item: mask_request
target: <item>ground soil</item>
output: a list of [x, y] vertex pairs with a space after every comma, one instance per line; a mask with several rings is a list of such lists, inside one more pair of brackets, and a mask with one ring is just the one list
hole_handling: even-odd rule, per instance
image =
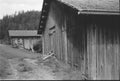
[[71, 67], [70, 66], [59, 61], [53, 56], [49, 58], [48, 58], [45, 60], [42, 59], [42, 55], [41, 54], [37, 54], [27, 51], [14, 48], [10, 47], [12, 46], [0, 45], [0, 79], [3, 80], [80, 80], [85, 79], [82, 76], [81, 72], [79, 70], [75, 70], [71, 69]]

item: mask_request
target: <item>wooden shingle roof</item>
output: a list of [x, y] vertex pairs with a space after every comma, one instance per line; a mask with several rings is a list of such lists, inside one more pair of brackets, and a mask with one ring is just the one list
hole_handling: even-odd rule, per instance
[[120, 1], [118, 0], [44, 0], [43, 4], [42, 13], [40, 19], [39, 27], [38, 32], [38, 34], [42, 34], [42, 31], [44, 31], [44, 29], [46, 22], [50, 7], [51, 3], [52, 2], [56, 1], [60, 3], [65, 4], [64, 6], [68, 6], [73, 9], [77, 10], [78, 15], [81, 14], [88, 14], [92, 15], [90, 14], [95, 15], [93, 14], [98, 15], [118, 15], [119, 17], [120, 13]]
[[[77, 9], [78, 10], [82, 12], [86, 11], [86, 12], [90, 13], [88, 12], [98, 12], [96, 11], [101, 12], [113, 13], [117, 13], [120, 14], [120, 5], [119, 0], [57, 0], [67, 5]], [[100, 14], [102, 13], [98, 13]]]
[[8, 33], [9, 31], [9, 36], [15, 37], [13, 36], [20, 37], [26, 37], [33, 36], [31, 37], [41, 36], [37, 34], [37, 30], [9, 30]]

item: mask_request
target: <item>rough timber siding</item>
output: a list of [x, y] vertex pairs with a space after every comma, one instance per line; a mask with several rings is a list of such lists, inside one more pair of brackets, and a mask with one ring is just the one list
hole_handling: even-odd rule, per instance
[[11, 41], [12, 45], [15, 46], [17, 45], [19, 48], [23, 48], [24, 44], [23, 46], [23, 40], [20, 38], [12, 38]]
[[114, 16], [96, 15], [81, 15], [77, 16], [69, 14], [69, 12], [68, 11], [67, 29], [68, 50], [68, 62], [73, 66], [80, 69], [84, 74], [92, 79], [120, 79], [119, 76], [120, 71], [119, 67], [120, 57], [120, 42], [119, 44], [120, 38], [120, 34], [119, 29], [120, 25], [119, 22], [119, 18], [118, 16]]
[[[81, 70], [81, 72], [91, 79], [120, 79], [120, 54], [120, 42], [119, 44], [120, 37], [119, 28], [120, 26], [118, 20], [119, 17], [118, 16], [114, 16], [108, 15], [110, 16], [100, 15], [84, 15], [78, 14], [70, 8], [65, 6], [66, 5], [59, 4], [52, 2], [54, 3], [51, 3], [50, 11], [49, 12], [47, 22], [45, 29], [44, 36], [44, 54], [46, 54], [50, 52], [51, 51], [53, 51], [58, 59], [71, 65], [71, 67]], [[64, 6], [64, 8], [63, 8], [59, 6]], [[52, 27], [56, 26], [55, 27], [55, 28]]]
[[31, 48], [32, 52], [34, 52], [33, 47], [34, 43], [35, 45], [37, 41], [41, 39], [34, 37], [36, 38], [32, 37], [34, 38], [26, 38], [22, 39], [24, 40], [24, 48], [30, 50]]
[[19, 38], [20, 37], [17, 38], [16, 36], [15, 38], [11, 38], [11, 43], [14, 47], [16, 45], [20, 48], [24, 48], [29, 50], [30, 48], [34, 53], [33, 46], [38, 40], [41, 40], [37, 37], [32, 37], [30, 38], [26, 37], [28, 38], [23, 37]]
[[58, 59], [61, 60], [63, 60], [65, 63], [66, 58], [65, 60], [65, 54], [66, 50], [65, 52], [66, 47], [65, 46], [65, 42], [63, 41], [67, 40], [65, 38], [65, 32], [66, 34], [64, 27], [64, 23], [63, 16], [65, 15], [60, 12], [62, 11], [58, 11], [60, 10], [54, 6], [56, 6], [53, 2], [51, 8], [50, 6], [50, 11], [48, 17], [46, 26], [44, 34], [44, 45], [43, 43], [44, 47], [43, 45], [44, 49], [43, 47], [44, 51], [44, 54], [46, 54], [50, 52], [51, 51], [53, 51]]
[[30, 39], [24, 39], [24, 48], [26, 49], [30, 49]]
[[116, 80], [120, 79], [119, 77], [119, 73], [120, 67], [119, 68], [120, 62], [119, 64], [120, 60], [120, 45], [119, 40], [120, 42], [120, 37], [119, 26], [120, 28], [119, 22], [119, 18], [116, 16], [102, 16], [98, 15], [100, 16], [90, 16], [86, 19], [90, 22], [87, 23], [87, 27], [90, 27], [87, 30], [87, 46], [88, 68], [88, 72], [89, 76], [93, 79], [118, 79]]
[[[64, 62], [68, 63], [73, 67], [80, 68], [78, 69], [84, 70], [85, 66], [84, 59], [85, 47], [84, 43], [85, 45], [85, 37], [84, 39], [85, 34], [84, 33], [85, 29], [82, 24], [80, 28], [78, 25], [75, 25], [79, 23], [80, 22], [76, 22], [76, 20], [77, 16], [75, 15], [71, 15], [74, 13], [70, 13], [66, 11], [66, 13], [62, 12], [65, 11], [61, 9], [61, 7], [57, 6], [60, 4], [55, 4], [53, 3], [55, 2], [51, 3], [51, 5], [48, 17], [47, 22], [45, 29], [44, 36], [44, 45], [43, 43], [44, 54], [50, 53], [48, 52], [53, 51], [58, 59]], [[53, 30], [54, 25], [55, 27]]]

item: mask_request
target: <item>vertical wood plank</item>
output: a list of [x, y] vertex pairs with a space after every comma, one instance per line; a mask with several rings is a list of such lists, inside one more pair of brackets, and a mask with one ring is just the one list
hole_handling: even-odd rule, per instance
[[58, 31], [57, 30], [57, 34], [58, 44], [57, 48], [58, 46], [58, 58], [60, 61], [60, 50], [59, 45], [60, 47], [59, 40], [59, 30], [57, 26]]
[[67, 49], [68, 47], [67, 51], [68, 55], [67, 53], [68, 60], [68, 63], [70, 63], [70, 44], [68, 39], [67, 42]]
[[65, 55], [65, 60], [66, 64], [68, 60], [67, 53], [67, 39], [66, 30], [65, 32], [64, 30], [63, 35], [64, 41], [63, 39], [64, 44], [63, 47], [65, 48], [62, 48], [66, 51], [64, 53]]
[[62, 38], [61, 34], [61, 30], [59, 28], [59, 46], [60, 50], [59, 48], [60, 52], [60, 60], [63, 61], [62, 58], [62, 41], [61, 43]]
[[91, 75], [94, 81], [96, 78], [96, 41], [95, 32], [92, 30], [91, 34], [92, 38], [91, 36], [92, 39], [91, 44], [92, 42], [92, 47], [91, 45], [92, 51], [92, 65], [91, 72], [92, 74]]
[[73, 47], [72, 43], [70, 43], [70, 47], [71, 51], [70, 50], [71, 54], [71, 62], [72, 68], [74, 68], [74, 64], [73, 61], [74, 63], [73, 52]]
[[90, 77], [90, 40], [89, 35], [89, 31], [87, 29], [87, 56], [88, 62], [87, 60], [88, 64], [88, 67], [87, 65], [88, 69], [88, 73], [87, 71], [88, 77]]
[[45, 37], [43, 36], [41, 37], [42, 41], [42, 53], [44, 56], [45, 52]]

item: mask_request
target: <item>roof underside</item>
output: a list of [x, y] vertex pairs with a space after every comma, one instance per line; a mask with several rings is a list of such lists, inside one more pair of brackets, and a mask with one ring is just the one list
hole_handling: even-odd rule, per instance
[[31, 36], [29, 37], [34, 36], [41, 36], [37, 34], [37, 30], [9, 30], [9, 36], [20, 36], [18, 37], [25, 36], [23, 37], [28, 36], [26, 37]]
[[77, 10], [82, 11], [90, 11], [95, 12], [93, 11], [98, 12], [96, 11], [101, 12], [107, 12], [114, 13], [112, 12], [116, 13], [120, 13], [120, 9], [119, 6], [120, 8], [119, 1], [120, 0], [57, 0], [67, 5], [77, 9]]
[[44, 0], [42, 12], [41, 16], [40, 21], [39, 27], [38, 34], [42, 34], [42, 31], [44, 31], [45, 25], [49, 11], [49, 7], [50, 7], [52, 1], [57, 1], [63, 4], [65, 4], [65, 5], [77, 10], [78, 12], [78, 14], [92, 14], [93, 16], [93, 14], [97, 15], [95, 14], [104, 15], [120, 15], [120, 9], [119, 0]]

